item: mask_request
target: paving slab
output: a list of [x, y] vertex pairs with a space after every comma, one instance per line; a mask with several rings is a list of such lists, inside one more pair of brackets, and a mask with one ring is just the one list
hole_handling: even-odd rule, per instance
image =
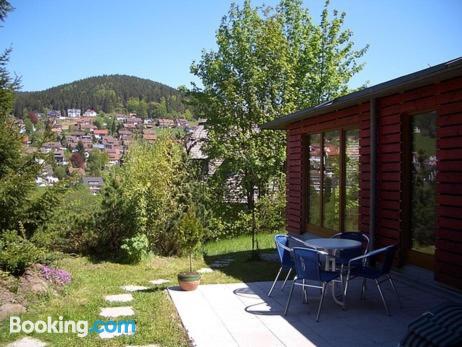
[[143, 291], [149, 289], [149, 287], [136, 285], [126, 285], [121, 287], [124, 290], [130, 292]]
[[283, 315], [291, 283], [281, 290], [282, 281], [278, 283], [270, 299], [266, 296], [272, 282], [263, 282], [205, 285], [200, 285], [195, 292], [182, 292], [173, 287], [167, 290], [191, 339], [196, 346], [316, 346], [326, 347], [337, 346], [396, 346], [407, 331], [407, 325], [422, 313], [449, 299], [443, 293], [423, 291], [417, 286], [412, 286], [400, 281], [395, 281], [404, 306], [400, 308], [394, 293], [387, 283], [383, 283], [383, 291], [391, 310], [392, 316], [387, 316], [376, 287], [372, 282], [368, 286], [365, 300], [360, 299], [361, 280], [353, 280], [350, 285], [347, 309], [343, 309], [333, 301], [331, 289], [326, 295], [321, 312], [320, 322], [316, 322], [316, 312], [320, 298], [320, 289], [308, 288], [308, 304], [303, 304], [301, 287], [295, 288], [287, 317]]
[[35, 338], [28, 337], [24, 337], [5, 346], [10, 347], [40, 347], [47, 346], [47, 343], [46, 343]]
[[203, 273], [201, 274], [208, 273], [212, 273], [214, 270], [210, 268], [199, 268], [201, 269], [197, 270], [198, 273]]
[[105, 300], [108, 302], [120, 302], [124, 303], [125, 302], [130, 302], [133, 300], [133, 296], [130, 294], [119, 294], [115, 295], [109, 295], [105, 296]]
[[130, 306], [123, 306], [119, 307], [111, 307], [101, 308], [100, 315], [101, 316], [108, 318], [113, 318], [125, 316], [133, 316], [135, 313], [132, 307]]
[[155, 279], [157, 280], [153, 280], [149, 281], [150, 283], [155, 285], [159, 285], [167, 283], [171, 282], [169, 281], [171, 280], [161, 279]]
[[134, 335], [135, 332], [132, 329], [130, 325], [128, 331], [114, 332], [107, 332], [105, 331], [99, 334], [99, 337], [103, 339], [110, 339], [115, 338], [121, 336], [130, 336]]

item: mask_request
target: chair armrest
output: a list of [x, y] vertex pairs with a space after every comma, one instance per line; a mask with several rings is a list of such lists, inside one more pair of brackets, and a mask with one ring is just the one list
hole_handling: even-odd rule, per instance
[[[305, 241], [290, 235], [289, 234], [289, 238], [293, 239], [293, 240], [302, 244], [309, 248], [317, 250], [320, 249], [316, 247], [308, 243], [310, 242], [306, 241]], [[321, 252], [320, 250], [319, 252]]]
[[383, 253], [390, 247], [393, 247], [391, 246], [386, 246], [388, 247], [381, 248], [367, 253], [361, 256], [356, 257], [349, 260], [348, 265], [350, 265], [350, 263], [360, 260], [365, 260]]
[[369, 258], [369, 254], [367, 254], [365, 255], [359, 256], [351, 259], [348, 261], [348, 265], [349, 267], [351, 263], [356, 262], [360, 260], [364, 260], [368, 258]]

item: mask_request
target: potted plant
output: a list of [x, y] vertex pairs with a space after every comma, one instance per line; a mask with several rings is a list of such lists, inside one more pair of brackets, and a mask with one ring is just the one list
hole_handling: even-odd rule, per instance
[[200, 221], [197, 216], [195, 207], [189, 207], [187, 211], [183, 215], [178, 225], [177, 231], [179, 244], [182, 253], [187, 253], [189, 256], [189, 271], [179, 273], [178, 278], [179, 284], [182, 290], [189, 291], [195, 290], [199, 284], [201, 277], [200, 273], [192, 270], [192, 255], [200, 246], [204, 231], [204, 229]]

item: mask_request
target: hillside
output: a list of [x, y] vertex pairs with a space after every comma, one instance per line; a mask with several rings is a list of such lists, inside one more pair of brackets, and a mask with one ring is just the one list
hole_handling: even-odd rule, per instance
[[87, 109], [91, 108], [98, 112], [135, 112], [142, 116], [176, 116], [176, 114], [183, 114], [186, 110], [179, 91], [166, 85], [151, 80], [125, 75], [104, 75], [84, 79], [54, 87], [43, 91], [31, 92], [18, 92], [16, 96], [15, 109], [15, 116], [22, 117], [25, 112], [30, 111], [45, 112], [49, 110], [60, 110], [63, 115], [68, 108], [80, 108], [83, 112]]

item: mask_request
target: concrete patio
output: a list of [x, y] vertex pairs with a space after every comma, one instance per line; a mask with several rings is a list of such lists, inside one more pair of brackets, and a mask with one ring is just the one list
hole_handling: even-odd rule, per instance
[[384, 294], [390, 306], [392, 315], [387, 316], [375, 286], [369, 282], [365, 301], [360, 301], [360, 280], [352, 281], [349, 293], [347, 310], [343, 311], [333, 300], [331, 295], [326, 295], [319, 323], [315, 322], [315, 312], [319, 301], [319, 290], [308, 289], [309, 304], [302, 304], [302, 290], [296, 287], [288, 315], [282, 315], [288, 295], [289, 285], [281, 292], [279, 283], [270, 299], [266, 296], [272, 282], [264, 282], [206, 285], [201, 285], [195, 292], [181, 292], [178, 287], [170, 287], [168, 291], [194, 346], [377, 346], [397, 346], [400, 340], [406, 332], [408, 323], [424, 312], [441, 303], [449, 301], [462, 301], [462, 297], [449, 291], [436, 289], [429, 286], [424, 288], [418, 283], [394, 278], [404, 306], [401, 310], [388, 282], [383, 284]]

